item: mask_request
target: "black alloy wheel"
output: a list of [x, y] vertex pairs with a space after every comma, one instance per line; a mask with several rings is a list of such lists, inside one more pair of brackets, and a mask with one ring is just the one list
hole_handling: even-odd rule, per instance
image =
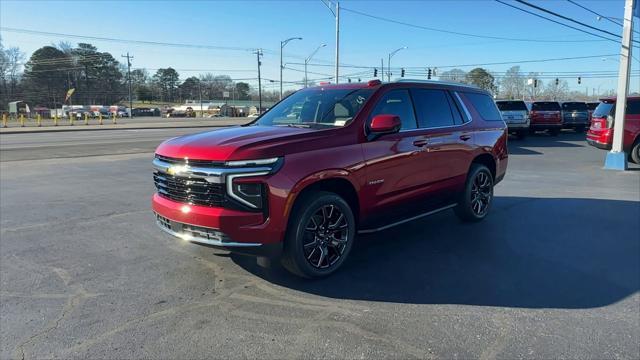
[[315, 191], [300, 195], [292, 211], [285, 239], [282, 263], [285, 268], [296, 275], [308, 278], [317, 278], [329, 275], [338, 269], [345, 261], [349, 253], [355, 238], [356, 230], [356, 222], [352, 211], [348, 203], [337, 194], [323, 191]]

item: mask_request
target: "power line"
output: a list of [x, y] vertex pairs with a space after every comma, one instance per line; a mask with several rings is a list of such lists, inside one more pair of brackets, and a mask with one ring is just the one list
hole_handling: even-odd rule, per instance
[[[566, 0], [570, 3], [587, 11], [593, 14], [614, 24], [619, 26], [623, 26], [622, 22], [619, 21], [601, 14], [591, 9], [572, 0]], [[636, 30], [632, 31], [639, 34], [640, 34], [640, 31]]]
[[254, 51], [255, 48], [234, 47], [226, 46], [206, 45], [186, 44], [138, 40], [91, 36], [59, 33], [16, 28], [0, 27], [0, 30], [9, 32], [29, 34], [35, 35], [54, 36], [72, 38], [91, 40], [124, 43], [129, 43], [145, 45], [176, 47], [187, 48], [196, 48], [220, 50], [241, 51]]
[[540, 18], [547, 20], [560, 25], [594, 36], [599, 38], [618, 43], [620, 41], [614, 39], [608, 38], [601, 35], [590, 32], [583, 29], [578, 28], [552, 19], [525, 9], [520, 8], [500, 0], [494, 0], [497, 2], [504, 5], [518, 10]]
[[495, 36], [483, 35], [459, 32], [413, 24], [401, 21], [370, 14], [355, 10], [343, 7], [340, 9], [363, 16], [383, 21], [406, 26], [424, 30], [433, 31], [437, 32], [469, 37], [511, 41], [532, 42], [560, 43], [583, 42], [593, 42], [597, 40], [550, 40], [536, 39], [514, 38]]
[[617, 25], [623, 26], [622, 25], [622, 23], [615, 21], [592, 10], [572, 0], [567, 0], [568, 2], [585, 10], [595, 15], [605, 19]]
[[621, 40], [621, 35], [616, 34], [584, 23], [568, 17], [539, 6], [535, 5], [523, 0], [514, 0], [519, 3], [530, 7], [549, 14], [560, 18], [588, 28], [594, 30], [613, 36]]

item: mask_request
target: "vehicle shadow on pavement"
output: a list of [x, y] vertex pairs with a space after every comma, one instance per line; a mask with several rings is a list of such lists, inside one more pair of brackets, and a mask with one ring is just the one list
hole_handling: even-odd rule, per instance
[[640, 290], [640, 223], [640, 202], [630, 201], [559, 198], [496, 197], [491, 214], [481, 223], [463, 224], [449, 211], [396, 228], [372, 235], [357, 237], [349, 259], [339, 271], [330, 277], [318, 280], [304, 280], [295, 277], [278, 265], [264, 270], [251, 258], [233, 255], [231, 259], [248, 271], [273, 283], [307, 293], [339, 299], [422, 304], [456, 304], [528, 308], [561, 308], [570, 309], [600, 307], [622, 300]]

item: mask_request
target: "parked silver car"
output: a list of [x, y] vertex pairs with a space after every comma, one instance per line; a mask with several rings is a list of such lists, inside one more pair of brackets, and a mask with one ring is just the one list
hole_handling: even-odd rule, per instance
[[521, 100], [497, 100], [496, 104], [502, 115], [503, 119], [507, 125], [510, 134], [514, 134], [519, 138], [523, 138], [528, 134], [530, 125], [529, 110], [525, 102]]

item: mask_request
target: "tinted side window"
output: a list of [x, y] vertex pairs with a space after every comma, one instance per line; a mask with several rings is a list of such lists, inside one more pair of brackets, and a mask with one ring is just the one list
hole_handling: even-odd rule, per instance
[[430, 128], [455, 125], [451, 107], [449, 102], [448, 95], [444, 90], [420, 89], [412, 89], [411, 92], [414, 100], [418, 121], [418, 126], [421, 128]]
[[411, 99], [407, 90], [393, 90], [386, 93], [377, 103], [370, 117], [372, 118], [377, 115], [384, 114], [396, 115], [399, 116], [402, 124], [401, 130], [415, 129], [417, 126]]
[[487, 121], [503, 121], [500, 113], [491, 97], [485, 94], [477, 93], [465, 93], [465, 95], [473, 105], [473, 106], [483, 119]]
[[471, 121], [465, 117], [464, 119], [462, 114], [463, 110], [462, 111], [462, 106], [459, 102], [451, 92], [448, 93], [448, 98], [450, 102], [450, 105], [455, 124], [457, 125], [461, 125], [465, 123], [466, 122]]
[[628, 103], [626, 111], [628, 115], [640, 115], [640, 100], [628, 100]]

